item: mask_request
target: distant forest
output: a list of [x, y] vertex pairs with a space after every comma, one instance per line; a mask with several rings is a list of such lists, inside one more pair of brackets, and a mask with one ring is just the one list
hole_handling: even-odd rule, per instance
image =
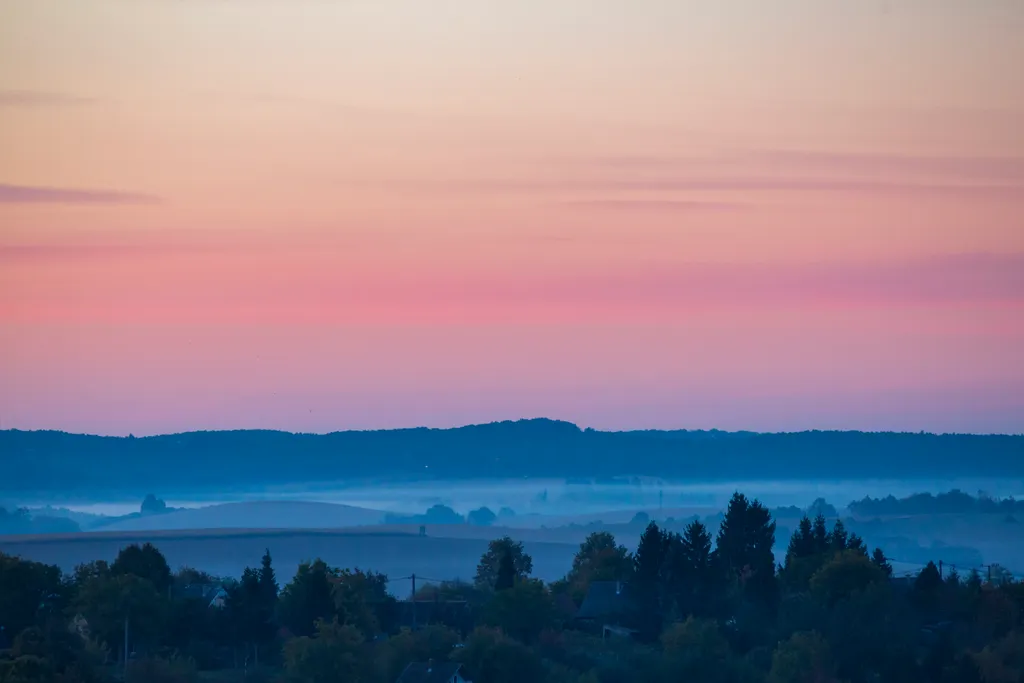
[[164, 488], [223, 489], [263, 484], [364, 479], [450, 479], [548, 477], [597, 480], [625, 476], [649, 476], [681, 481], [734, 480], [739, 472], [746, 479], [854, 479], [881, 478], [1024, 477], [1024, 436], [841, 432], [762, 433], [707, 431], [657, 431], [601, 432], [554, 420], [537, 419], [444, 429], [423, 428], [377, 431], [349, 431], [320, 435], [265, 431], [195, 432], [142, 438], [77, 435], [60, 432], [1, 431], [0, 440], [4, 474], [0, 479], [0, 491], [65, 492], [148, 488], [157, 479]]
[[929, 493], [918, 493], [902, 499], [898, 499], [891, 495], [884, 498], [877, 498], [866, 497], [859, 501], [850, 502], [848, 509], [853, 515], [864, 517], [871, 516], [957, 514], [1024, 514], [1024, 501], [1017, 501], [1013, 497], [998, 499], [982, 493], [976, 497], [959, 490], [954, 490], [936, 495]]

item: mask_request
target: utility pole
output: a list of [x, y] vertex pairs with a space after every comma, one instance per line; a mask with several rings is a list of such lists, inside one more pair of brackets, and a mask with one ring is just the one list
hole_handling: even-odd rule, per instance
[[124, 680], [127, 680], [128, 657], [129, 655], [128, 651], [129, 643], [129, 619], [126, 614], [124, 625], [124, 650], [123, 673]]
[[412, 603], [412, 629], [415, 633], [417, 629], [416, 596], [416, 576], [414, 573], [411, 575], [412, 593], [411, 599]]

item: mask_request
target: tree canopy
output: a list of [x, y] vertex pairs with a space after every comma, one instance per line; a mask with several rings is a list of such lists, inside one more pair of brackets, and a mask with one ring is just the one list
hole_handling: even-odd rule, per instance
[[[58, 568], [0, 554], [0, 683], [198, 683], [205, 680], [226, 683], [394, 683], [410, 663], [461, 665], [464, 676], [475, 683], [673, 683], [680, 680], [713, 683], [995, 683], [1024, 681], [1024, 584], [995, 570], [991, 577], [930, 563], [909, 580], [893, 577], [889, 559], [847, 530], [847, 519], [804, 516], [791, 536], [780, 568], [769, 562], [776, 522], [760, 502], [736, 493], [716, 530], [697, 520], [683, 527], [649, 521], [632, 550], [605, 532], [585, 537], [563, 579], [550, 585], [531, 577], [532, 561], [520, 542], [504, 536], [487, 545], [475, 584], [453, 581], [421, 587], [414, 602], [394, 596], [387, 576], [370, 570], [331, 566], [319, 559], [302, 563], [285, 583], [268, 550], [239, 576], [220, 579], [187, 567], [171, 574], [157, 544], [125, 547], [110, 564], [101, 559], [82, 565], [66, 576]], [[210, 598], [226, 590], [226, 602]]]
[[515, 578], [519, 579], [531, 576], [533, 569], [532, 557], [524, 551], [522, 542], [512, 540], [509, 536], [504, 536], [489, 543], [487, 551], [483, 554], [478, 564], [474, 581], [477, 587], [484, 589], [494, 589], [499, 575], [502, 562], [506, 555], [510, 556]]

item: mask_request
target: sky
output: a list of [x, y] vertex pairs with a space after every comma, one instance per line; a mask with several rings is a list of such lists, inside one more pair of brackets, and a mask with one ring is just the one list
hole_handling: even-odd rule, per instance
[[736, 0], [430, 0], [4, 0], [0, 5], [0, 427], [136, 435], [201, 429], [266, 428], [308, 431], [464, 424], [544, 415], [598, 428], [844, 429], [1024, 433], [1024, 80], [1024, 4], [1018, 0]]

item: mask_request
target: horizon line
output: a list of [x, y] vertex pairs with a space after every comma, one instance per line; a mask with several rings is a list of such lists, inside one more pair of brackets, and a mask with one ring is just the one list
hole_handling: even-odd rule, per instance
[[572, 421], [547, 417], [526, 417], [514, 419], [493, 420], [488, 422], [468, 423], [442, 427], [418, 426], [378, 428], [350, 428], [319, 432], [293, 431], [285, 429], [252, 427], [224, 429], [192, 429], [183, 431], [154, 433], [137, 436], [133, 433], [123, 434], [74, 432], [58, 429], [21, 429], [16, 427], [0, 428], [0, 433], [55, 434], [111, 439], [145, 439], [198, 434], [226, 434], [252, 432], [261, 432], [294, 436], [317, 436], [322, 437], [341, 434], [421, 431], [438, 432], [502, 425], [545, 422], [574, 427], [581, 434], [588, 432], [612, 434], [672, 433], [676, 432], [695, 433], [719, 433], [732, 435], [775, 436], [815, 434], [908, 435], [933, 436], [1020, 437], [1024, 437], [1024, 432], [941, 432], [921, 430], [885, 430], [808, 428], [797, 430], [763, 431], [740, 429], [731, 430], [715, 428], [684, 428], [601, 429], [582, 426]]

